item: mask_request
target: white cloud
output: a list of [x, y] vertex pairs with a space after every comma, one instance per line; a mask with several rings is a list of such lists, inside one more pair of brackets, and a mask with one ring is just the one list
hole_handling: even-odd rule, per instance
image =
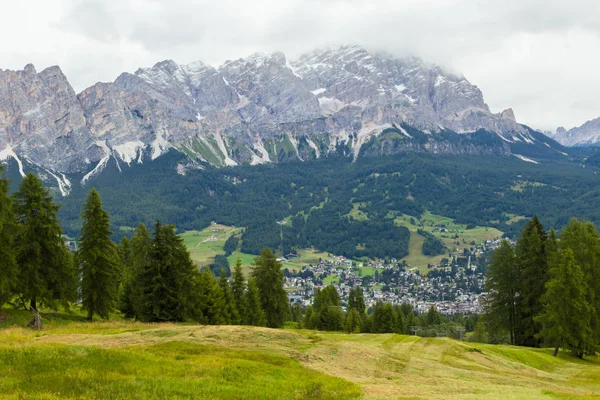
[[600, 90], [598, 75], [600, 68], [600, 25], [595, 21], [600, 12], [600, 2], [593, 0], [507, 0], [500, 2], [477, 0], [268, 0], [250, 2], [238, 0], [205, 1], [161, 0], [31, 0], [27, 2], [4, 2], [3, 13], [6, 17], [0, 27], [0, 34], [5, 39], [0, 50], [1, 68], [19, 69], [31, 61], [39, 70], [50, 65], [59, 64], [78, 91], [96, 82], [113, 80], [123, 71], [132, 71], [164, 59], [185, 63], [200, 59], [214, 65], [258, 51], [282, 51], [292, 58], [315, 48], [355, 43], [377, 50], [383, 50], [398, 56], [415, 55], [454, 71], [459, 71], [483, 90], [487, 102], [494, 112], [511, 106], [521, 121], [546, 130], [561, 125], [570, 127], [600, 115], [595, 97]]

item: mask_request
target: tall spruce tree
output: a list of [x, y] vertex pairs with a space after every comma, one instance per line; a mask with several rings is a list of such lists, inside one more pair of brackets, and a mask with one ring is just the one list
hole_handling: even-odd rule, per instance
[[281, 269], [281, 264], [273, 253], [271, 249], [262, 249], [259, 257], [255, 257], [255, 266], [252, 271], [252, 275], [255, 280], [259, 294], [261, 303], [261, 307], [265, 313], [267, 326], [273, 328], [278, 328], [283, 327], [285, 321], [289, 310], [289, 304], [287, 295], [283, 287], [283, 273]]
[[362, 290], [360, 286], [356, 286], [349, 291], [348, 302], [348, 308], [356, 310], [361, 316], [364, 315], [365, 309], [364, 295]]
[[[14, 242], [16, 223], [12, 205], [12, 201], [8, 194], [9, 190], [9, 181], [3, 177], [0, 180], [0, 307], [9, 300], [15, 288], [17, 273], [17, 268], [15, 255]], [[0, 165], [0, 175], [5, 171]]]
[[82, 212], [83, 224], [78, 252], [75, 257], [81, 280], [81, 286], [82, 308], [87, 311], [87, 319], [92, 321], [94, 313], [105, 319], [109, 319], [109, 313], [114, 310], [118, 297], [118, 287], [121, 277], [121, 268], [117, 247], [110, 237], [112, 233], [109, 228], [110, 224], [108, 214], [103, 210], [100, 197], [96, 189], [92, 188], [89, 193]]
[[243, 323], [245, 322], [246, 305], [246, 298], [245, 294], [246, 290], [246, 285], [241, 265], [241, 259], [238, 258], [232, 274], [232, 278], [231, 289], [232, 293], [235, 303], [238, 314], [240, 317], [240, 322]]
[[394, 333], [399, 332], [398, 327], [398, 323], [396, 314], [392, 305], [388, 302], [384, 303], [379, 301], [374, 305], [373, 316], [373, 333]]
[[546, 283], [547, 291], [543, 297], [544, 310], [542, 314], [535, 319], [542, 324], [542, 329], [539, 335], [545, 343], [555, 347], [554, 356], [556, 356], [560, 347], [570, 349], [577, 357], [582, 358], [586, 350], [592, 347], [594, 339], [592, 333], [591, 320], [592, 308], [586, 297], [586, 286], [584, 280], [584, 275], [580, 267], [577, 263], [572, 249], [568, 248], [562, 252], [557, 266], [550, 270], [551, 279]]
[[228, 323], [228, 317], [224, 295], [222, 290], [215, 278], [210, 268], [204, 268], [201, 274], [197, 288], [199, 296], [195, 313], [195, 318], [199, 323], [215, 325]]
[[245, 318], [245, 324], [253, 326], [265, 326], [267, 322], [265, 313], [261, 306], [261, 300], [256, 283], [254, 278], [250, 277], [248, 280], [246, 293], [245, 300], [246, 307]]
[[547, 235], [536, 214], [531, 220], [527, 222], [518, 240], [515, 249], [516, 261], [519, 272], [519, 294], [517, 301], [518, 318], [515, 328], [515, 344], [534, 347], [540, 345], [539, 333], [542, 325], [535, 321], [535, 316], [540, 315], [543, 310], [541, 299], [545, 291], [545, 285], [548, 279], [548, 266], [546, 248]]
[[16, 293], [24, 302], [29, 302], [32, 309], [37, 310], [39, 305], [44, 304], [54, 308], [59, 302], [65, 304], [76, 299], [76, 276], [71, 254], [65, 247], [60, 226], [56, 216], [59, 206], [54, 203], [51, 195], [43, 186], [39, 178], [32, 173], [28, 173], [22, 180], [19, 190], [14, 193], [14, 209], [18, 226], [15, 247], [17, 254], [18, 273], [16, 287]]
[[221, 272], [219, 281], [219, 285], [223, 294], [224, 306], [224, 313], [226, 317], [226, 323], [235, 325], [240, 324], [240, 317], [238, 312], [233, 294], [228, 281], [227, 276], [225, 269], [221, 269]]
[[591, 222], [579, 221], [573, 217], [560, 234], [559, 251], [563, 252], [567, 249], [571, 249], [575, 258], [575, 262], [580, 266], [584, 276], [586, 299], [591, 308], [590, 322], [593, 334], [594, 340], [587, 342], [588, 347], [585, 352], [592, 354], [600, 350], [600, 236], [594, 226]]
[[341, 299], [335, 287], [330, 285], [322, 289], [317, 289], [314, 297], [313, 308], [316, 315], [315, 320], [315, 327], [320, 330], [331, 331], [343, 330], [344, 317], [341, 311]]
[[[141, 309], [142, 289], [141, 273], [144, 267], [148, 265], [152, 243], [152, 239], [145, 225], [140, 223], [136, 229], [134, 235], [130, 241], [122, 241], [120, 246], [120, 251], [123, 255], [122, 259], [123, 267], [123, 278], [119, 301], [119, 310], [128, 318], [132, 318], [136, 317]], [[127, 246], [128, 250], [122, 247]]]
[[155, 228], [155, 232], [147, 263], [142, 266], [139, 277], [140, 291], [139, 311], [135, 314], [144, 321], [182, 321], [192, 315], [192, 309], [197, 303], [197, 296], [194, 285], [197, 280], [198, 269], [191, 260], [190, 255], [182, 239], [176, 235], [173, 225], [163, 225], [157, 221]]
[[485, 306], [486, 317], [489, 321], [494, 329], [499, 330], [507, 329], [509, 335], [511, 344], [515, 344], [515, 331], [518, 317], [517, 308], [517, 295], [520, 287], [519, 278], [519, 272], [517, 268], [514, 251], [511, 245], [507, 240], [503, 240], [498, 248], [493, 252], [487, 271], [487, 276], [486, 287], [489, 294], [486, 301]]

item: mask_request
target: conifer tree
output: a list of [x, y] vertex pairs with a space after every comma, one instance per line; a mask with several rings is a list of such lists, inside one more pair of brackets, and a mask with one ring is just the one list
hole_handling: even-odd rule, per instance
[[341, 300], [335, 286], [330, 285], [322, 289], [317, 289], [313, 301], [313, 307], [315, 315], [315, 328], [327, 331], [337, 331], [343, 329], [344, 317], [341, 311]]
[[432, 305], [429, 309], [426, 316], [426, 322], [428, 326], [431, 326], [440, 325], [442, 321], [441, 316], [435, 305]]
[[406, 324], [406, 318], [400, 306], [394, 306], [394, 310], [396, 314], [397, 318], [397, 332], [405, 334], [409, 333], [408, 328]]
[[361, 314], [360, 315], [356, 308], [352, 308], [347, 311], [345, 318], [344, 325], [344, 331], [351, 333], [361, 333], [361, 328], [363, 321]]
[[586, 289], [583, 272], [577, 263], [573, 252], [569, 247], [561, 253], [559, 264], [550, 271], [551, 279], [546, 283], [547, 291], [543, 297], [544, 309], [542, 314], [536, 320], [542, 324], [542, 329], [539, 335], [547, 344], [555, 346], [554, 356], [556, 356], [560, 347], [570, 349], [577, 357], [582, 358], [585, 351], [590, 348], [593, 341], [591, 322], [591, 313], [592, 309], [586, 298]]
[[145, 225], [140, 223], [136, 229], [133, 238], [128, 242], [129, 251], [123, 250], [124, 242], [121, 243], [120, 250], [123, 255], [122, 261], [123, 265], [123, 277], [122, 288], [119, 300], [119, 309], [126, 317], [131, 318], [136, 317], [141, 309], [142, 281], [141, 271], [148, 264], [152, 243], [152, 239]]
[[350, 290], [349, 294], [348, 303], [348, 308], [356, 310], [361, 316], [364, 315], [365, 309], [364, 297], [363, 292], [360, 286], [357, 286]]
[[176, 235], [173, 225], [163, 225], [157, 221], [154, 236], [147, 263], [141, 269], [139, 280], [141, 286], [138, 317], [145, 321], [182, 321], [192, 315], [192, 309], [197, 303], [197, 294], [194, 287], [198, 272], [182, 239]]
[[546, 248], [547, 235], [536, 214], [525, 226], [518, 240], [515, 249], [517, 268], [519, 272], [519, 294], [517, 301], [518, 318], [515, 328], [515, 341], [516, 345], [535, 346], [540, 346], [540, 340], [536, 338], [541, 328], [540, 324], [534, 321], [534, 317], [540, 314], [543, 309], [541, 298], [545, 290], [545, 284], [548, 279], [548, 268]]
[[240, 317], [238, 312], [233, 294], [228, 281], [225, 269], [221, 269], [219, 284], [221, 290], [223, 294], [224, 304], [224, 308], [223, 313], [227, 324], [231, 324], [235, 325], [240, 324]]
[[232, 278], [231, 289], [238, 315], [240, 316], [240, 322], [245, 323], [246, 305], [246, 298], [245, 294], [246, 290], [246, 285], [241, 265], [241, 259], [238, 258], [232, 274]]
[[261, 306], [261, 300], [258, 292], [258, 288], [253, 278], [252, 277], [248, 279], [245, 303], [246, 305], [245, 323], [248, 325], [257, 326], [265, 326], [267, 323], [266, 316]]
[[559, 252], [563, 252], [567, 249], [572, 249], [575, 261], [580, 267], [584, 276], [586, 299], [591, 308], [592, 306], [590, 319], [594, 340], [588, 342], [587, 353], [592, 354], [600, 349], [600, 236], [594, 226], [591, 222], [578, 221], [574, 217], [563, 230], [560, 235]]
[[82, 308], [87, 311], [87, 318], [91, 321], [95, 313], [105, 319], [109, 319], [109, 313], [113, 311], [116, 304], [118, 292], [118, 283], [121, 277], [120, 261], [116, 245], [111, 239], [109, 216], [103, 208], [98, 192], [93, 187], [89, 193], [82, 212], [83, 224], [79, 247], [76, 257], [76, 262], [81, 279]]
[[205, 268], [202, 272], [199, 281], [198, 289], [199, 296], [196, 313], [197, 313], [196, 319], [201, 323], [215, 325], [227, 323], [226, 305], [223, 293], [210, 268]]
[[304, 316], [304, 321], [303, 325], [308, 329], [315, 329], [316, 321], [316, 315], [312, 306], [313, 305], [309, 305], [306, 309]]
[[[17, 268], [15, 255], [14, 242], [16, 223], [12, 205], [12, 199], [8, 196], [9, 188], [9, 181], [5, 178], [0, 178], [0, 307], [9, 300], [15, 288], [17, 273]], [[4, 169], [0, 166], [0, 175]]]
[[59, 206], [54, 203], [51, 195], [43, 186], [39, 178], [32, 173], [28, 173], [23, 179], [18, 191], [14, 193], [14, 209], [18, 226], [15, 247], [17, 255], [18, 274], [15, 287], [17, 295], [24, 301], [30, 303], [30, 308], [36, 310], [41, 303], [53, 307], [61, 301], [65, 306], [68, 301], [76, 300], [76, 276], [71, 254], [65, 247], [60, 226], [56, 217]]
[[289, 304], [287, 295], [283, 287], [283, 273], [281, 269], [281, 264], [276, 258], [271, 249], [262, 249], [259, 257], [255, 257], [255, 266], [252, 271], [252, 275], [255, 280], [259, 295], [262, 308], [265, 314], [267, 326], [273, 328], [283, 327], [285, 321], [289, 310]]
[[486, 287], [489, 293], [485, 307], [486, 315], [492, 326], [497, 330], [504, 329], [508, 330], [511, 344], [515, 344], [515, 331], [518, 317], [517, 310], [517, 296], [519, 289], [519, 272], [516, 265], [515, 255], [512, 247], [507, 240], [503, 240], [498, 248], [493, 252], [487, 271], [487, 276]]
[[379, 301], [376, 304], [373, 311], [373, 333], [393, 333], [398, 332], [398, 328], [397, 317], [394, 311], [393, 306], [389, 303], [384, 303]]

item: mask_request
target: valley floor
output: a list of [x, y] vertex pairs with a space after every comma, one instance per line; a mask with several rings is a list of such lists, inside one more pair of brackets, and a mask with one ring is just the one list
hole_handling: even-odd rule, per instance
[[235, 326], [210, 326], [175, 324], [146, 324], [123, 321], [85, 323], [76, 316], [57, 314], [47, 316], [45, 330], [37, 332], [21, 328], [27, 314], [4, 309], [0, 324], [0, 399], [116, 398], [201, 398], [300, 399], [308, 398], [423, 399], [447, 398], [460, 399], [492, 399], [587, 398], [600, 397], [600, 358], [577, 360], [566, 353], [554, 359], [550, 350], [467, 343], [453, 340], [388, 334], [352, 334], [328, 333], [304, 330], [281, 330]]

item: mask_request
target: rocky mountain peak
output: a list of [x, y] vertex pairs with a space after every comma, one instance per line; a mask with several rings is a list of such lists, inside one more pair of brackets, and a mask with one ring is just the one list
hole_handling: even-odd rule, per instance
[[587, 121], [582, 125], [578, 127], [575, 127], [567, 131], [565, 128], [561, 127], [557, 128], [556, 132], [552, 137], [560, 143], [567, 146], [595, 146], [600, 144], [600, 117], [595, 119]]
[[[98, 83], [76, 95], [59, 67], [49, 67], [38, 74], [32, 65], [21, 71], [0, 71], [0, 154], [20, 157], [55, 174], [58, 182], [62, 173], [86, 173], [82, 182], [86, 182], [110, 162], [115, 162], [118, 168], [158, 157], [173, 148], [195, 160], [219, 166], [247, 163], [253, 164], [323, 156], [343, 148], [346, 154], [357, 157], [364, 145], [387, 130], [409, 125], [429, 134], [448, 129], [461, 134], [483, 129], [495, 133], [506, 143], [534, 142], [527, 129], [517, 123], [511, 109], [495, 115], [488, 108], [479, 89], [462, 76], [444, 71], [441, 67], [428, 64], [417, 58], [398, 58], [353, 45], [309, 52], [292, 61], [280, 52], [268, 54], [258, 53], [223, 64], [216, 68], [199, 61], [181, 65], [171, 60], [164, 60], [151, 67], [138, 69], [135, 73], [123, 73], [112, 83]], [[412, 138], [409, 133], [400, 133], [408, 140]], [[436, 151], [455, 151], [435, 147]], [[413, 146], [407, 142], [400, 146]]]

